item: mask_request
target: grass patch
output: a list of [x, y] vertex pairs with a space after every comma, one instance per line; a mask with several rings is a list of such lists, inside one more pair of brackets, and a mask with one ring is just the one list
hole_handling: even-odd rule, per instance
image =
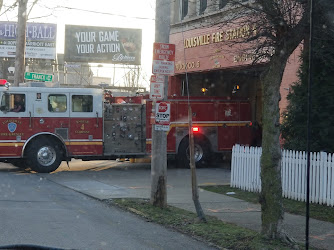
[[111, 199], [108, 203], [112, 204], [136, 214], [146, 219], [146, 221], [157, 223], [176, 230], [206, 242], [219, 248], [236, 249], [291, 249], [291, 245], [287, 245], [279, 241], [270, 241], [265, 239], [258, 233], [251, 230], [236, 226], [236, 225], [224, 222], [214, 217], [206, 216], [207, 223], [200, 222], [197, 218], [197, 215], [191, 212], [185, 210], [170, 206], [164, 209], [152, 206], [147, 200], [137, 199]]
[[[202, 189], [213, 192], [221, 194], [225, 194], [228, 192], [235, 192], [235, 194], [230, 196], [249, 202], [258, 204], [258, 194], [242, 190], [237, 188], [233, 188], [227, 185], [220, 185], [218, 186], [201, 186]], [[310, 217], [316, 219], [329, 222], [334, 223], [334, 208], [329, 206], [310, 203]], [[306, 203], [304, 202], [287, 199], [283, 198], [284, 211], [293, 214], [305, 216], [306, 214]]]

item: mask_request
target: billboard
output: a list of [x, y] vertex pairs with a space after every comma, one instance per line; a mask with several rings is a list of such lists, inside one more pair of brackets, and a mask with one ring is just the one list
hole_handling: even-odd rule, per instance
[[121, 28], [103, 27], [81, 26], [71, 25], [65, 25], [65, 49], [64, 60], [68, 62], [81, 62], [123, 64], [140, 65], [141, 59], [142, 29], [136, 29]]
[[[57, 28], [56, 24], [44, 23], [27, 23], [26, 32], [26, 58], [43, 59], [56, 59], [56, 36]], [[0, 22], [0, 57], [15, 57], [16, 49], [17, 22]]]

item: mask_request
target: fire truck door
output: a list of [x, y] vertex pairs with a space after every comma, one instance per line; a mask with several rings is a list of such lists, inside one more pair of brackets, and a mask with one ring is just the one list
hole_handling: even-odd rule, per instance
[[0, 100], [1, 104], [0, 111], [0, 120], [1, 128], [0, 139], [1, 143], [0, 152], [0, 158], [19, 157], [22, 153], [22, 149], [24, 142], [31, 134], [31, 121], [30, 117], [31, 111], [30, 107], [27, 105], [28, 95], [23, 91], [9, 91], [5, 93], [0, 93]]
[[33, 130], [37, 133], [43, 131], [54, 133], [61, 137], [66, 144], [69, 139], [69, 125], [70, 127], [69, 118], [69, 105], [68, 94], [58, 93], [36, 92], [38, 93], [31, 93], [31, 98], [33, 105]]
[[98, 95], [88, 94], [85, 93], [81, 94], [72, 94], [71, 92], [70, 97], [70, 145], [69, 150], [72, 155], [80, 155], [84, 156], [93, 155], [103, 155], [103, 136], [102, 101], [102, 96]]

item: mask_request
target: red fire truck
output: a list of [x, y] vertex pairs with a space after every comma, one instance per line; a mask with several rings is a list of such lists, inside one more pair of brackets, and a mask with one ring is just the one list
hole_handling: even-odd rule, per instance
[[[121, 103], [114, 97], [111, 102], [106, 102], [102, 89], [82, 88], [23, 87], [11, 87], [7, 85], [0, 87], [0, 161], [11, 162], [16, 165], [28, 166], [38, 172], [51, 172], [57, 169], [62, 161], [68, 161], [73, 158], [78, 159], [89, 160], [144, 157], [150, 154], [151, 146], [151, 130], [150, 117], [152, 110], [152, 101], [144, 97], [131, 97], [123, 98]], [[190, 99], [193, 115], [193, 126], [195, 137], [196, 162], [204, 164], [213, 153], [219, 153], [230, 150], [235, 143], [246, 144], [251, 144], [253, 138], [252, 134], [250, 105], [247, 100], [220, 99], [216, 98], [212, 99], [196, 97]], [[168, 154], [176, 156], [180, 164], [187, 164], [188, 158], [188, 145], [187, 98], [180, 97], [168, 100], [171, 104], [171, 123], [168, 135]]]

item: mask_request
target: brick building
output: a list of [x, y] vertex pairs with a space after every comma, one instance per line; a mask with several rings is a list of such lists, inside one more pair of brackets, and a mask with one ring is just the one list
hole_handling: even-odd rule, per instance
[[[265, 63], [253, 64], [252, 55], [245, 52], [237, 46], [230, 46], [235, 38], [247, 38], [256, 32], [256, 27], [246, 22], [231, 25], [224, 20], [224, 16], [229, 15], [234, 7], [230, 4], [228, 0], [172, 0], [171, 5], [171, 19], [170, 42], [176, 44], [176, 65], [175, 76], [171, 77], [169, 87], [169, 95], [174, 96], [187, 95], [186, 76], [186, 71], [189, 84], [189, 94], [192, 96], [199, 96], [203, 95], [212, 96], [233, 97], [248, 98], [252, 104], [252, 116], [253, 120], [261, 124], [262, 111], [262, 91], [260, 81], [260, 75], [266, 65]], [[287, 106], [287, 95], [290, 89], [290, 85], [297, 80], [297, 71], [300, 65], [299, 58], [301, 51], [300, 45], [290, 57], [284, 73], [280, 91], [281, 95], [280, 110], [284, 111]], [[239, 0], [246, 4], [252, 4], [253, 0]], [[235, 92], [235, 86], [239, 86], [239, 90]], [[203, 94], [202, 89], [207, 90]]]

